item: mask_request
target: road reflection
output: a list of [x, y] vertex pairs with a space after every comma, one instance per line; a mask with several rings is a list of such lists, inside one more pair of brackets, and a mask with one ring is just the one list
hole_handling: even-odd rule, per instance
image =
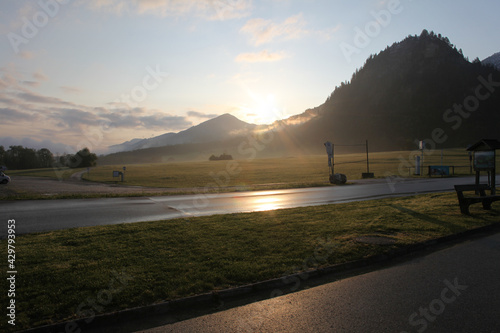
[[254, 211], [266, 211], [273, 210], [277, 209], [281, 207], [280, 205], [281, 201], [279, 198], [273, 197], [267, 197], [263, 198], [256, 198], [253, 204], [255, 205]]

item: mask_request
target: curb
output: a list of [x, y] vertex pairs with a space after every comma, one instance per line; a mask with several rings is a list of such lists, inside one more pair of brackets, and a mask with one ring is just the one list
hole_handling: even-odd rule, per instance
[[[378, 255], [355, 261], [335, 265], [264, 281], [232, 288], [160, 303], [141, 307], [133, 308], [105, 314], [29, 329], [21, 332], [35, 333], [104, 331], [121, 331], [110, 328], [117, 326], [123, 326], [123, 322], [143, 321], [148, 317], [163, 315], [167, 316], [178, 312], [202, 307], [206, 309], [213, 309], [209, 312], [226, 310], [231, 307], [223, 307], [223, 303], [236, 299], [250, 296], [260, 292], [273, 292], [277, 289], [284, 288], [297, 283], [300, 279], [304, 280], [303, 276], [307, 275], [307, 280], [336, 275], [355, 270], [383, 264], [388, 264], [398, 258], [427, 250], [436, 250], [443, 245], [451, 245], [465, 241], [478, 235], [495, 231], [500, 231], [500, 222], [477, 228], [411, 245], [395, 250], [383, 255]], [[301, 291], [298, 287], [296, 291]]]

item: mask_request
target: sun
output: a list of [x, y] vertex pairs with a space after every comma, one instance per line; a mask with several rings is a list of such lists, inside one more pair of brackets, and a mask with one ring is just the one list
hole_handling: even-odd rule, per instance
[[279, 106], [274, 94], [270, 93], [264, 96], [258, 96], [254, 95], [252, 96], [253, 102], [251, 106], [246, 109], [246, 118], [250, 121], [255, 124], [270, 124], [277, 120], [282, 119], [282, 110]]

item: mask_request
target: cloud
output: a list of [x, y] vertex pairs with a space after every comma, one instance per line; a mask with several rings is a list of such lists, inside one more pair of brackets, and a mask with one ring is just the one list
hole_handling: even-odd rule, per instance
[[18, 54], [18, 55], [20, 58], [30, 60], [28, 59], [33, 59], [35, 55], [34, 54], [33, 52], [25, 51], [20, 51]]
[[216, 117], [219, 115], [213, 114], [207, 114], [195, 111], [188, 111], [187, 114], [189, 117], [205, 119], [211, 119]]
[[71, 147], [61, 143], [56, 143], [52, 141], [47, 139], [41, 140], [37, 140], [32, 138], [24, 137], [14, 138], [16, 137], [7, 136], [9, 137], [0, 137], [0, 145], [3, 146], [6, 150], [11, 146], [15, 146], [20, 145], [24, 147], [31, 148], [38, 150], [44, 148], [48, 149], [54, 154], [60, 154], [69, 152], [73, 152]]
[[276, 23], [272, 21], [259, 18], [249, 20], [240, 30], [240, 32], [249, 35], [252, 43], [256, 46], [263, 44], [270, 43], [279, 38], [286, 40], [299, 38], [308, 33], [305, 29], [306, 23], [301, 13], [297, 15], [292, 16], [280, 23]]
[[20, 81], [20, 84], [32, 87], [38, 87], [40, 84], [40, 82], [36, 81]]
[[249, 35], [251, 43], [256, 46], [273, 42], [277, 40], [285, 40], [298, 39], [308, 35], [312, 35], [320, 38], [320, 39], [328, 41], [342, 28], [341, 24], [339, 24], [335, 27], [321, 30], [306, 29], [307, 23], [302, 14], [297, 14], [286, 19], [282, 22], [278, 23], [260, 18], [248, 20], [239, 32]]
[[145, 128], [153, 130], [160, 130], [169, 131], [183, 129], [193, 124], [184, 117], [167, 114], [160, 111], [152, 111], [141, 108], [135, 108], [133, 109], [118, 109], [111, 112], [108, 111], [100, 114], [100, 122], [105, 122], [115, 128]]
[[117, 15], [121, 15], [125, 11], [126, 11], [129, 5], [128, 1], [112, 0], [82, 0], [78, 3], [86, 5], [93, 10], [98, 11], [102, 11], [109, 12], [113, 13]]
[[251, 6], [251, 0], [132, 0], [128, 1], [116, 0], [83, 0], [79, 2], [88, 6], [93, 10], [111, 12], [119, 16], [124, 13], [142, 15], [152, 15], [165, 17], [193, 15], [210, 20], [226, 20], [244, 17], [250, 14]]
[[82, 92], [82, 90], [78, 88], [74, 87], [66, 86], [60, 86], [62, 87], [58, 87], [66, 94], [78, 94]]
[[272, 53], [266, 50], [262, 50], [264, 51], [253, 53], [247, 53], [239, 54], [235, 59], [236, 62], [248, 62], [252, 63], [257, 62], [272, 62], [281, 60], [289, 56], [284, 52], [282, 52]]
[[47, 81], [48, 79], [48, 77], [44, 74], [41, 72], [36, 72], [32, 75], [35, 80], [23, 80], [19, 81], [19, 84], [26, 86], [32, 87], [36, 87], [40, 86], [42, 80], [43, 81]]
[[[54, 97], [34, 92], [31, 88], [37, 85], [39, 81], [31, 81], [31, 77], [41, 80], [47, 79], [43, 73], [23, 74], [13, 69], [0, 68], [0, 112], [4, 125], [1, 132], [1, 136], [22, 139], [26, 134], [19, 138], [18, 133], [26, 133], [29, 128], [30, 138], [40, 141], [46, 139], [57, 138], [69, 148], [88, 141], [88, 136], [96, 135], [99, 139], [91, 142], [95, 149], [101, 149], [111, 143], [112, 138], [123, 136], [126, 131], [142, 132], [149, 131], [159, 133], [181, 130], [193, 125], [188, 116], [180, 116], [172, 115], [156, 109], [105, 106], [93, 106], [77, 104], [63, 98]], [[65, 86], [60, 88], [69, 92], [78, 92], [78, 88]], [[189, 116], [208, 117], [208, 115], [193, 111]]]
[[184, 117], [160, 113], [156, 113], [156, 114], [140, 117], [138, 119], [140, 123], [140, 126], [148, 128], [154, 128], [158, 129], [159, 128], [171, 131], [171, 130], [175, 130], [184, 129], [192, 125], [193, 124]]
[[11, 108], [0, 108], [1, 119], [2, 123], [16, 122], [21, 121], [30, 121], [34, 120], [34, 116], [28, 113]]
[[11, 105], [16, 103], [16, 100], [9, 97], [5, 96], [1, 94], [0, 95], [0, 103], [7, 104], [5, 105], [11, 104]]
[[215, 15], [211, 15], [210, 19], [220, 20], [224, 20], [235, 19], [245, 17], [249, 15], [252, 7], [251, 0], [208, 0], [212, 7], [215, 11]]
[[39, 71], [38, 71], [33, 74], [33, 78], [39, 81], [47, 81], [48, 79], [47, 74], [46, 76], [43, 72]]
[[108, 110], [103, 108], [92, 108], [81, 106], [77, 108], [50, 108], [43, 113], [43, 117], [55, 124], [60, 128], [68, 128], [72, 129], [76, 128], [97, 127], [104, 125], [117, 129], [136, 129], [165, 130], [165, 131], [183, 129], [193, 124], [185, 117], [172, 115], [156, 110], [149, 110], [142, 108]]
[[0, 68], [0, 72], [4, 72], [3, 75], [0, 76], [0, 89], [5, 89], [9, 88], [14, 87], [17, 85], [19, 80], [13, 75], [11, 74], [9, 70], [1, 69]]
[[45, 104], [63, 105], [70, 106], [76, 106], [73, 103], [64, 101], [58, 98], [45, 96], [41, 95], [31, 92], [26, 91], [22, 91], [17, 93], [17, 95], [21, 100], [34, 103]]
[[52, 120], [56, 122], [59, 127], [78, 128], [84, 125], [96, 126], [100, 124], [99, 123], [100, 118], [95, 114], [91, 112], [75, 108], [65, 109], [67, 108], [61, 108], [57, 109], [54, 109], [46, 115], [47, 118]]
[[331, 40], [336, 33], [342, 28], [342, 24], [339, 24], [335, 26], [335, 27], [323, 30], [314, 31], [314, 34], [318, 36], [321, 39], [325, 41], [327, 41]]

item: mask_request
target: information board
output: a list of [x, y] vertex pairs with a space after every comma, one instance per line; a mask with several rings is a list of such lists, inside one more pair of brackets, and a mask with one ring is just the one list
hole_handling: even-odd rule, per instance
[[475, 151], [474, 154], [474, 166], [475, 170], [491, 170], [495, 169], [495, 151]]

